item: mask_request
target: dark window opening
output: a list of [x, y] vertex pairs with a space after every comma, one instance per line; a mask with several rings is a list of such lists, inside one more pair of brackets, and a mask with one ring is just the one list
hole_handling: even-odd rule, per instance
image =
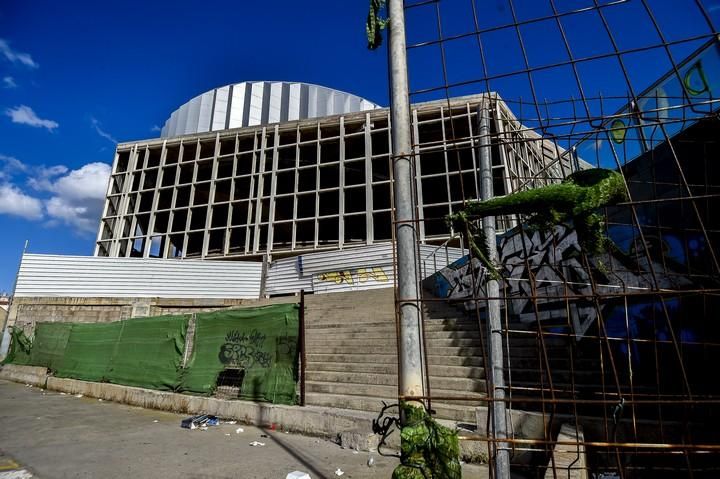
[[320, 163], [327, 163], [338, 162], [340, 159], [340, 143], [337, 139], [332, 141], [327, 141], [320, 143]]
[[212, 179], [212, 175], [213, 161], [204, 161], [198, 163], [197, 173], [196, 177], [196, 181], [206, 181]]
[[[431, 152], [425, 152], [420, 154], [420, 166], [422, 175], [426, 175], [446, 172], [446, 168], [445, 157], [443, 151], [435, 151]], [[457, 168], [449, 168], [454, 170]]]
[[168, 233], [169, 217], [169, 212], [164, 212], [162, 213], [158, 213], [155, 218], [154, 228], [154, 232], [159, 233]]
[[316, 189], [317, 173], [317, 168], [309, 168], [305, 169], [298, 170], [298, 191], [313, 191]]
[[215, 140], [210, 141], [205, 141], [201, 142], [200, 147], [200, 158], [210, 158], [214, 157], [215, 149]]
[[188, 184], [193, 182], [194, 164], [184, 165], [181, 168], [179, 182], [181, 184]]
[[330, 218], [320, 219], [318, 222], [318, 244], [333, 244], [338, 243], [339, 235], [339, 219], [337, 218]]
[[329, 167], [320, 168], [320, 188], [323, 189], [337, 187], [339, 186], [339, 170], [338, 166], [333, 166]]
[[172, 232], [181, 232], [185, 231], [186, 227], [187, 219], [187, 210], [178, 210], [174, 212], [172, 227]]
[[287, 131], [279, 131], [279, 145], [288, 145], [293, 144], [297, 142], [297, 133], [295, 129]]
[[190, 229], [193, 230], [200, 229], [204, 229], [206, 224], [207, 216], [207, 207], [200, 207], [198, 208], [193, 208], [191, 211], [191, 218]]
[[278, 169], [287, 169], [295, 167], [296, 159], [296, 146], [278, 149]]
[[180, 147], [178, 146], [169, 146], [166, 150], [165, 164], [173, 164], [178, 162], [179, 157]]
[[322, 124], [320, 128], [322, 138], [327, 138], [338, 137], [340, 134], [340, 130], [339, 125], [333, 125], [331, 124], [326, 126]]
[[293, 193], [295, 186], [295, 171], [285, 172], [277, 173], [276, 180], [276, 194], [280, 194]]
[[209, 237], [208, 248], [208, 254], [223, 254], [224, 248], [225, 230], [223, 229], [221, 230], [216, 230], [210, 231]]
[[372, 142], [372, 155], [374, 156], [381, 155], [389, 153], [389, 139], [388, 134], [385, 130], [385, 132], [373, 132], [371, 136]]
[[297, 208], [297, 218], [309, 218], [315, 216], [315, 194], [299, 195], [298, 197]]
[[196, 184], [194, 190], [193, 205], [208, 205], [210, 198], [210, 182]]
[[135, 236], [143, 236], [148, 234], [149, 228], [150, 215], [148, 214], [136, 215], [136, 221]]
[[176, 166], [171, 166], [163, 170], [162, 182], [162, 186], [171, 186], [175, 184], [177, 168]]
[[196, 143], [189, 143], [183, 144], [183, 148], [182, 161], [184, 162], [193, 161], [196, 159], [197, 147]]
[[224, 181], [217, 181], [215, 187], [214, 202], [217, 203], [229, 201], [230, 199], [231, 180]]
[[361, 212], [366, 210], [366, 197], [365, 188], [353, 188], [348, 190], [344, 191], [345, 199], [344, 209], [346, 213]]
[[248, 201], [238, 202], [232, 204], [232, 226], [241, 225], [246, 225], [248, 220], [247, 218], [248, 214]]
[[366, 242], [367, 237], [366, 232], [366, 219], [365, 215], [344, 216], [344, 242], [348, 243], [351, 242]]
[[234, 228], [230, 230], [229, 247], [229, 253], [237, 253], [244, 252], [245, 250], [246, 232], [245, 228]]
[[162, 150], [159, 148], [150, 148], [148, 157], [147, 162], [147, 167], [149, 168], [156, 167], [160, 165], [161, 154]]
[[292, 222], [285, 223], [275, 223], [273, 226], [273, 244], [276, 246], [284, 246], [286, 247], [290, 245], [292, 240]]
[[225, 204], [223, 205], [214, 206], [212, 210], [212, 214], [211, 227], [226, 227], [228, 220], [228, 213], [229, 207]]
[[392, 218], [390, 212], [384, 212], [380, 213], [373, 213], [373, 222], [374, 240], [387, 240], [392, 238]]
[[143, 255], [145, 244], [145, 238], [144, 237], [140, 238], [135, 238], [132, 243], [132, 248], [130, 254], [131, 257], [143, 257]]
[[309, 221], [302, 221], [296, 223], [296, 246], [308, 246], [314, 244], [315, 228], [315, 223], [313, 219]]
[[204, 236], [204, 232], [198, 232], [194, 233], [189, 233], [188, 238], [186, 257], [196, 257], [202, 255], [202, 249]]
[[301, 145], [299, 149], [299, 166], [313, 165], [317, 163], [318, 145], [317, 143], [313, 143], [309, 144]]
[[338, 214], [339, 210], [339, 191], [335, 190], [337, 191], [323, 192], [319, 194], [319, 215], [327, 215]]
[[172, 258], [182, 257], [184, 245], [184, 234], [177, 234], [169, 236], [170, 244], [169, 257]]
[[250, 154], [238, 155], [237, 157], [236, 176], [240, 176], [250, 174], [252, 171], [253, 159], [253, 155], [251, 152]]
[[143, 189], [154, 189], [157, 183], [158, 170], [149, 170], [145, 172], [143, 183]]
[[345, 158], [348, 159], [360, 158], [364, 158], [365, 154], [365, 135], [356, 135], [354, 136], [345, 138]]
[[449, 230], [446, 223], [445, 218], [448, 213], [448, 209], [447, 206], [437, 206], [435, 207], [424, 208], [424, 218], [425, 234], [428, 236], [449, 236], [450, 231]]
[[390, 183], [385, 184], [375, 185], [372, 186], [373, 194], [373, 209], [376, 210], [391, 208]]
[[317, 140], [318, 136], [318, 130], [316, 124], [311, 127], [305, 128], [300, 130], [300, 140], [303, 142], [308, 141]]
[[345, 163], [345, 185], [359, 185], [365, 183], [365, 163], [361, 161], [350, 163]]
[[276, 197], [275, 201], [275, 205], [274, 220], [276, 221], [289, 220], [293, 219], [294, 201], [294, 196], [286, 196], [284, 197]]
[[233, 158], [223, 159], [218, 161], [217, 178], [230, 178], [233, 173]]
[[381, 157], [383, 158], [372, 159], [372, 181], [382, 181], [390, 179], [390, 162], [389, 157]]
[[175, 208], [188, 206], [190, 202], [190, 198], [191, 188], [190, 186], [184, 186], [186, 187], [181, 187], [177, 189], [177, 193], [175, 203]]
[[138, 172], [133, 175], [133, 181], [131, 191], [138, 191], [140, 188], [141, 177], [142, 173]]
[[123, 151], [118, 153], [118, 157], [116, 171], [119, 173], [127, 171], [129, 163], [129, 159], [130, 151]]
[[230, 138], [220, 139], [220, 155], [227, 155], [235, 153], [235, 138], [234, 137]]
[[154, 196], [154, 192], [150, 191], [151, 192], [145, 192], [140, 195], [140, 199], [139, 212], [146, 212], [151, 211], [153, 203]]
[[255, 136], [254, 134], [249, 136], [240, 136], [238, 139], [238, 147], [237, 151], [241, 153], [252, 151], [254, 150]]
[[234, 189], [234, 199], [237, 200], [247, 199], [251, 197], [251, 193], [250, 189], [251, 179], [250, 177], [242, 177], [234, 180], [235, 184]]

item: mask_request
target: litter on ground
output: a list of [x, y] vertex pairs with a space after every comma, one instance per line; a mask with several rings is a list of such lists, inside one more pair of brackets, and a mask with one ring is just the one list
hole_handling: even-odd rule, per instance
[[260, 442], [256, 441], [252, 441], [249, 445], [255, 447], [260, 447], [265, 446], [265, 443]]
[[335, 471], [335, 475], [337, 476], [341, 476], [344, 475], [344, 471], [343, 471], [339, 468]]
[[304, 472], [300, 471], [293, 471], [286, 476], [286, 479], [311, 479], [310, 475]]
[[83, 394], [76, 394], [75, 397], [78, 398], [82, 398], [83, 396]]
[[238, 427], [240, 428], [237, 428], [235, 432], [237, 433], [235, 434], [238, 434], [244, 432], [244, 429], [242, 427]]

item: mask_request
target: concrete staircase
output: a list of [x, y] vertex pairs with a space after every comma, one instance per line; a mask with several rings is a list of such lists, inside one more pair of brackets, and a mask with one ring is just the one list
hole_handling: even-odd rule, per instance
[[[389, 403], [397, 403], [397, 347], [393, 289], [375, 290], [307, 296], [306, 301], [306, 335], [307, 357], [306, 380], [306, 404], [313, 405], [377, 412], [381, 409], [383, 400]], [[432, 407], [440, 418], [475, 424], [475, 407], [483, 404], [485, 386], [481, 344], [477, 322], [468, 318], [460, 311], [444, 302], [426, 302], [425, 307], [425, 328], [431, 392], [433, 396], [469, 397], [471, 401], [445, 400], [432, 401]]]

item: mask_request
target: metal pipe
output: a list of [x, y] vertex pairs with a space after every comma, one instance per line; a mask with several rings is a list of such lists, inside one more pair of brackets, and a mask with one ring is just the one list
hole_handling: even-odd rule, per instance
[[[499, 281], [491, 277], [486, 284], [487, 303], [488, 353], [490, 372], [488, 376], [490, 384], [490, 399], [489, 406], [492, 411], [492, 433], [499, 442], [507, 438], [507, 422], [505, 396], [503, 353], [503, 343], [500, 304], [499, 293]], [[480, 192], [482, 201], [492, 199], [494, 195], [491, 155], [489, 118], [490, 110], [486, 99], [481, 105], [478, 112], [479, 126], [479, 142]], [[495, 479], [510, 479], [510, 466], [508, 444], [497, 442], [495, 449]], [[489, 261], [493, 264], [497, 264], [497, 256], [495, 220], [495, 216], [489, 216], [482, 219], [483, 232], [486, 239], [489, 256]]]
[[305, 324], [305, 292], [302, 288], [300, 292], [299, 315], [299, 330], [300, 354], [300, 405], [305, 407], [306, 377], [306, 366], [307, 362], [306, 357]]
[[[407, 66], [405, 29], [403, 0], [388, 0], [389, 30], [389, 58], [391, 78], [391, 118], [395, 211], [395, 221], [397, 248], [398, 305], [399, 321], [399, 393], [404, 396], [424, 396], [425, 392], [422, 336], [421, 323], [418, 264], [416, 256], [417, 228], [415, 220], [415, 200], [413, 188], [412, 164], [413, 160]], [[405, 419], [401, 413], [401, 425], [405, 425]]]

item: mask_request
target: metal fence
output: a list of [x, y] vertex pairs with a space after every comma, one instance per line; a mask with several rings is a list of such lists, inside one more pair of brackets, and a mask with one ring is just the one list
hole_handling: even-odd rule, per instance
[[[569, 164], [582, 161], [622, 173], [629, 200], [603, 210], [604, 232], [611, 241], [603, 254], [587, 254], [571, 225], [559, 224], [548, 230], [527, 229], [524, 215], [515, 216], [515, 227], [498, 238], [501, 278], [497, 295], [491, 294], [481, 267], [452, 272], [474, 287], [458, 299], [479, 322], [486, 370], [492, 334], [501, 336], [501, 381], [486, 373], [488, 411], [507, 410], [507, 438], [491, 413], [467, 438], [486, 442], [491, 463], [509, 453], [512, 473], [520, 477], [716, 477], [720, 472], [720, 388], [711, 367], [719, 358], [720, 332], [715, 312], [720, 309], [720, 268], [717, 257], [720, 240], [720, 172], [717, 140], [720, 81], [719, 4], [711, 1], [588, 0], [584, 1], [542, 0], [418, 0], [405, 2], [411, 102], [454, 98], [462, 95], [494, 92], [477, 116], [477, 129], [453, 131], [452, 108], [447, 124], [453, 140], [442, 145], [447, 158], [459, 162], [466, 149], [488, 149], [493, 157], [501, 151], [528, 149], [533, 139], [502, 128], [481, 128], [484, 117], [491, 124], [500, 120], [500, 97], [518, 119], [512, 128], [533, 131], [556, 146]], [[529, 188], [564, 178], [565, 168], [511, 172]], [[488, 306], [494, 302], [500, 307], [500, 327], [488, 333]], [[450, 295], [417, 294], [425, 301], [450, 301]], [[425, 400], [464, 400], [459, 396], [441, 398], [426, 389]], [[459, 185], [464, 204], [478, 199]], [[445, 218], [423, 217], [418, 222], [444, 224]], [[509, 179], [496, 169], [493, 179], [497, 185]], [[423, 139], [414, 137], [412, 146], [417, 154]]]

